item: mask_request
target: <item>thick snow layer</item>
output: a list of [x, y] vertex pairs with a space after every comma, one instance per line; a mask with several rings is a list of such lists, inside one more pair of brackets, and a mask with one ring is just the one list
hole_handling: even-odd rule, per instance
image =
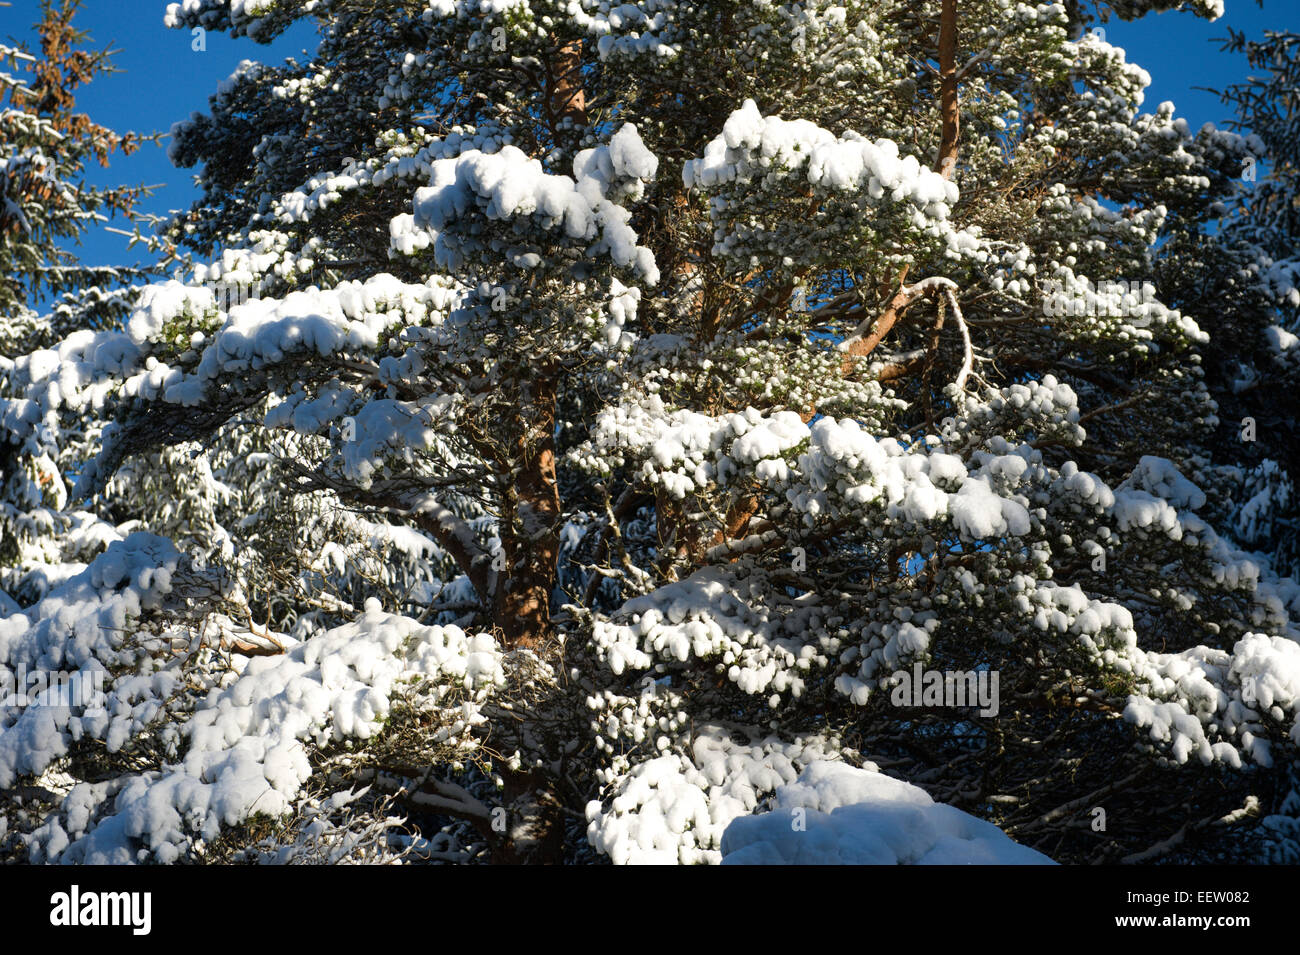
[[[616, 406], [599, 413], [593, 439], [595, 449], [620, 461], [629, 455], [641, 461], [641, 476], [678, 498], [711, 484], [727, 485], [738, 474], [749, 473], [769, 487], [782, 489], [794, 508], [813, 517], [842, 507], [862, 511], [862, 505], [875, 504], [886, 509], [889, 516], [921, 523], [949, 515], [957, 533], [966, 541], [1024, 535], [1031, 529], [1025, 502], [1002, 490], [1009, 482], [1014, 484], [1029, 467], [1022, 453], [989, 457], [971, 474], [956, 456], [941, 452], [929, 453], [925, 445], [906, 450], [894, 439], [880, 439], [863, 430], [855, 420], [824, 417], [809, 425], [790, 410], [764, 415], [754, 409], [713, 417], [687, 410], [668, 412], [657, 394], [640, 401]], [[1073, 410], [1073, 394], [1066, 389], [1069, 409]]]
[[685, 186], [710, 195], [709, 214], [714, 227], [714, 254], [748, 262], [751, 268], [825, 267], [824, 254], [829, 243], [850, 251], [863, 243], [863, 236], [912, 233], [913, 245], [953, 259], [987, 259], [990, 252], [975, 234], [955, 231], [948, 218], [959, 193], [954, 183], [900, 150], [898, 143], [881, 137], [872, 143], [851, 129], [837, 136], [807, 120], [762, 116], [752, 99], [726, 119], [721, 134], [707, 144], [701, 157], [684, 163], [682, 174]]
[[[394, 325], [438, 325], [458, 296], [451, 283], [438, 277], [420, 285], [407, 284], [386, 273], [358, 282], [345, 282], [327, 292], [315, 288], [291, 293], [283, 299], [251, 299], [218, 314], [211, 290], [170, 281], [144, 289], [141, 305], [127, 322], [127, 333], [83, 330], [74, 333], [56, 346], [16, 360], [9, 374], [11, 389], [22, 397], [0, 398], [0, 425], [37, 455], [45, 448], [35, 444], [42, 434], [56, 432], [58, 410], [102, 410], [119, 387], [121, 395], [193, 406], [202, 404], [214, 387], [237, 385], [252, 371], [260, 371], [304, 353], [328, 356], [344, 350], [375, 349]], [[364, 431], [349, 460], [349, 467], [368, 473], [371, 461], [359, 459], [363, 448], [375, 453], [384, 448], [418, 446], [426, 433], [429, 408], [418, 412], [375, 408], [362, 421], [376, 427]], [[155, 339], [169, 323], [188, 313], [192, 320], [219, 315], [224, 321], [211, 335], [194, 335], [193, 349], [200, 349], [197, 365], [190, 373], [147, 355]], [[335, 407], [333, 419], [318, 407], [310, 417], [290, 422], [309, 434], [346, 412]], [[82, 472], [77, 495], [100, 479], [97, 461], [90, 461]], [[111, 448], [113, 426], [104, 430], [104, 450]]]
[[1240, 768], [1243, 754], [1263, 767], [1274, 764], [1269, 742], [1261, 736], [1263, 717], [1289, 726], [1290, 739], [1300, 745], [1300, 723], [1295, 719], [1300, 708], [1300, 646], [1295, 640], [1253, 633], [1246, 635], [1227, 652], [1199, 646], [1177, 654], [1131, 652], [1134, 668], [1148, 686], [1147, 692], [1130, 696], [1123, 716], [1146, 731], [1151, 741], [1166, 746], [1174, 762], [1182, 764], [1193, 758], [1204, 765], [1216, 761]]
[[1279, 356], [1285, 356], [1291, 353], [1300, 343], [1300, 338], [1278, 325], [1271, 325], [1265, 331], [1265, 337], [1271, 349]]
[[[459, 294], [447, 280], [436, 277], [423, 284], [407, 284], [384, 272], [361, 282], [345, 282], [325, 292], [314, 287], [277, 299], [250, 299], [229, 309], [221, 325], [209, 335], [195, 334], [192, 348], [200, 350], [192, 372], [141, 355], [149, 337], [186, 309], [211, 303], [191, 289], [173, 281], [146, 291], [144, 306], [129, 321], [139, 343], [114, 333], [78, 333], [61, 344], [51, 359], [24, 366], [26, 404], [12, 403], [8, 410], [20, 438], [32, 431], [39, 420], [65, 405], [103, 404], [106, 393], [120, 382], [122, 395], [189, 406], [200, 406], [217, 387], [240, 388], [249, 375], [292, 360], [295, 355], [331, 356], [344, 351], [372, 350], [384, 343], [394, 326], [439, 326]], [[373, 471], [378, 456], [394, 449], [418, 449], [431, 440], [430, 419], [439, 409], [380, 399], [356, 415], [357, 435], [344, 457], [347, 470], [364, 482]], [[346, 414], [349, 394], [325, 388], [322, 396], [302, 407], [303, 391], [290, 391], [285, 401], [272, 410], [266, 423], [313, 434]], [[99, 462], [111, 457], [116, 431], [111, 424], [104, 432], [102, 453], [84, 467], [74, 494], [82, 496], [104, 479]], [[7, 423], [5, 404], [0, 401], [0, 423]]]
[[640, 198], [644, 190], [644, 184], [654, 180], [658, 169], [658, 159], [644, 145], [635, 126], [626, 123], [610, 139], [608, 144], [579, 152], [573, 162], [574, 177], [579, 183], [588, 179], [599, 182], [602, 186], [601, 193], [611, 198], [622, 193], [634, 199]]
[[[747, 744], [736, 742], [724, 727], [706, 725], [692, 743], [690, 756], [671, 752], [637, 764], [614, 781], [607, 799], [587, 806], [588, 840], [616, 864], [785, 863], [1051, 864], [1051, 860], [1010, 840], [995, 827], [946, 805], [935, 804], [923, 790], [879, 773], [873, 763], [860, 770], [837, 760], [836, 741], [811, 737], [792, 742], [769, 738]], [[803, 809], [798, 818], [802, 831], [792, 830], [793, 809]]]
[[[451, 305], [452, 292], [434, 284], [408, 285], [387, 274], [379, 274], [362, 282], [346, 282], [327, 292], [313, 289], [291, 293], [283, 299], [252, 299], [231, 309], [223, 326], [213, 335], [196, 372], [200, 382], [212, 381], [222, 375], [255, 370], [280, 361], [295, 350], [328, 355], [340, 350], [375, 347], [381, 334], [396, 321], [415, 324]], [[183, 403], [197, 401], [201, 392], [179, 385], [167, 388], [166, 399]]]
[[1171, 507], [1193, 511], [1198, 510], [1206, 504], [1206, 495], [1194, 484], [1181, 474], [1173, 463], [1167, 459], [1148, 455], [1142, 457], [1130, 476], [1121, 486], [1139, 488], [1165, 500]]
[[19, 774], [38, 774], [66, 752], [73, 741], [86, 737], [104, 740], [111, 753], [159, 714], [159, 696], [165, 697], [180, 675], [174, 671], [135, 677], [131, 672], [136, 661], [131, 644], [132, 622], [144, 611], [157, 607], [170, 588], [180, 557], [171, 542], [151, 534], [137, 533], [111, 545], [88, 568], [55, 588], [31, 609], [0, 618], [0, 675], [10, 680], [16, 672], [44, 670], [104, 676], [110, 669], [128, 667], [126, 675], [110, 689], [105, 706], [94, 710], [64, 706], [7, 707], [0, 699], [0, 787], [11, 786]]
[[592, 639], [613, 673], [650, 668], [656, 659], [684, 662], [690, 657], [736, 661], [728, 670], [728, 678], [748, 693], [790, 690], [798, 695], [803, 683], [793, 672], [804, 646], [793, 634], [783, 634], [780, 619], [763, 608], [756, 594], [730, 576], [725, 569], [710, 567], [625, 603], [618, 617], [631, 619], [625, 624], [597, 620]]
[[[1207, 586], [1237, 593], [1248, 603], [1251, 631], [1228, 652], [1198, 646], [1176, 655], [1142, 649], [1134, 614], [1124, 603], [1095, 598], [1076, 585], [1014, 575], [1002, 589], [1018, 625], [1072, 640], [1103, 668], [1132, 676], [1138, 685], [1124, 714], [1175, 762], [1271, 763], [1262, 720], [1265, 714], [1298, 739], [1293, 647], [1300, 634], [1291, 622], [1300, 612], [1300, 584], [1274, 573], [1261, 557], [1237, 550], [1194, 515], [1207, 496], [1165, 459], [1147, 455], [1115, 490], [1069, 461], [1053, 472], [1039, 452], [995, 437], [986, 449], [954, 454], [972, 426], [1001, 429], [1003, 421], [1035, 419], [1038, 432], [1078, 439], [1078, 411], [1073, 391], [1049, 377], [972, 400], [942, 438], [906, 444], [873, 435], [852, 419], [819, 418], [810, 425], [793, 413], [755, 411], [712, 417], [688, 410], [670, 411], [654, 393], [599, 413], [590, 445], [575, 456], [598, 469], [628, 466], [672, 496], [712, 492], [752, 479], [789, 505], [780, 523], [712, 548], [718, 559], [783, 545], [796, 548], [807, 529], [853, 520], [877, 533], [891, 520], [931, 529], [946, 518], [955, 538], [974, 544], [1032, 537], [1053, 512], [1090, 515], [1109, 524], [1078, 544], [1081, 556], [1100, 557], [1128, 539], [1159, 539], [1196, 548], [1205, 556]], [[773, 605], [765, 576], [714, 566], [637, 596], [592, 628], [595, 650], [616, 675], [716, 660], [727, 680], [746, 693], [767, 695], [775, 708], [784, 694], [799, 698], [815, 672], [830, 668], [835, 689], [861, 706], [902, 665], [927, 653], [941, 618], [934, 609], [898, 608], [906, 617], [872, 620], [851, 631], [829, 625], [833, 612], [810, 593], [796, 606]], [[986, 600], [984, 585], [969, 571], [955, 571], [956, 599]], [[1187, 607], [1191, 596], [1169, 592]]]
[[411, 619], [384, 613], [374, 599], [356, 620], [295, 645], [285, 655], [252, 658], [234, 682], [210, 693], [181, 728], [181, 757], [160, 772], [126, 778], [115, 796], [92, 784], [79, 784], [65, 799], [59, 816], [50, 818], [34, 835], [33, 855], [37, 860], [103, 864], [177, 860], [195, 837], [214, 839], [222, 827], [236, 825], [254, 812], [275, 816], [289, 811], [311, 773], [308, 747], [370, 737], [380, 730], [401, 685], [424, 678], [438, 683], [437, 694], [460, 689], [454, 708], [462, 724], [482, 721], [475, 704], [504, 680], [499, 649], [489, 634], [467, 635], [457, 627], [424, 626]]
[[703, 157], [685, 163], [682, 174], [685, 186], [709, 189], [734, 181], [746, 181], [773, 173], [791, 175], [801, 170], [809, 185], [839, 192], [860, 192], [876, 202], [888, 196], [894, 202], [909, 200], [931, 218], [946, 218], [949, 206], [959, 198], [956, 184], [920, 164], [914, 156], [900, 156], [898, 144], [883, 138], [870, 143], [851, 131], [840, 138], [807, 120], [786, 120], [773, 116], [762, 116], [753, 100], [748, 100], [726, 120], [721, 134], [706, 146]]
[[412, 216], [395, 219], [391, 229], [394, 249], [402, 253], [432, 245], [437, 263], [452, 270], [464, 268], [482, 240], [474, 236], [461, 236], [452, 229], [452, 224], [473, 212], [498, 221], [529, 219], [544, 231], [587, 244], [591, 254], [608, 254], [616, 265], [652, 286], [660, 277], [651, 250], [637, 244], [637, 236], [629, 224], [631, 213], [613, 200], [619, 193], [635, 198], [641, 194], [641, 183], [655, 174], [658, 160], [644, 148], [634, 126], [623, 126], [607, 145], [580, 153], [574, 161], [575, 178], [547, 173], [541, 163], [510, 144], [493, 153], [470, 149], [453, 158], [439, 159], [431, 163], [430, 185], [416, 190]]
[[727, 829], [722, 840], [723, 864], [782, 864], [955, 865], [976, 864], [1013, 865], [1055, 864], [1047, 856], [1012, 841], [997, 827], [948, 805], [935, 803], [924, 790], [897, 779], [840, 762], [816, 761], [806, 766], [795, 781], [777, 788], [771, 811], [736, 818]]
[[[163, 23], [170, 28], [180, 28], [201, 24], [209, 27], [221, 23], [228, 17], [234, 35], [246, 35], [255, 39], [264, 35], [266, 17], [283, 12], [286, 5], [276, 0], [180, 0], [167, 5]], [[307, 3], [305, 8], [310, 9], [311, 4]]]
[[142, 345], [156, 337], [166, 324], [184, 314], [201, 315], [215, 307], [215, 296], [212, 288], [187, 286], [176, 280], [146, 287], [141, 294], [140, 305], [127, 323], [127, 332], [133, 344]]
[[720, 846], [724, 831], [735, 818], [754, 812], [778, 786], [794, 781], [805, 764], [833, 756], [834, 746], [816, 736], [788, 742], [771, 737], [748, 744], [736, 743], [726, 728], [706, 725], [692, 743], [691, 757], [670, 753], [639, 763], [614, 782], [607, 806], [598, 800], [587, 805], [588, 840], [617, 864], [685, 864], [718, 863], [721, 859]]

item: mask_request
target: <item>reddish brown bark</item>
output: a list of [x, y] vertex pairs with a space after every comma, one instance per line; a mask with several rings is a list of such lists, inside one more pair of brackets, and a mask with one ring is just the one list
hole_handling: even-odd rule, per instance
[[520, 414], [514, 423], [512, 443], [514, 476], [507, 486], [499, 531], [506, 567], [497, 576], [495, 617], [508, 647], [535, 647], [550, 634], [549, 600], [556, 578], [559, 549], [558, 523], [561, 509], [557, 478], [554, 434], [556, 418], [556, 378], [542, 374], [522, 387]]
[[[867, 336], [850, 342], [847, 352], [851, 356], [865, 356], [870, 354], [880, 343], [900, 318], [902, 313], [915, 298], [909, 291], [905, 283], [909, 267], [903, 266], [898, 275], [899, 290], [891, 300], [884, 313], [878, 318]], [[842, 372], [846, 373], [851, 370], [853, 363], [847, 358], [842, 366]]]
[[951, 177], [958, 157], [958, 145], [960, 130], [960, 115], [957, 66], [956, 67], [957, 27], [956, 0], [942, 0], [939, 42], [939, 52], [941, 91], [942, 141], [935, 169], [947, 178]]
[[581, 72], [582, 44], [579, 39], [562, 46], [552, 63], [548, 76], [550, 84], [548, 108], [550, 113], [553, 133], [566, 119], [576, 126], [585, 126], [587, 122], [585, 94]]
[[713, 536], [711, 543], [716, 545], [742, 536], [758, 509], [760, 501], [758, 495], [746, 495], [729, 508], [725, 521], [725, 528], [717, 531]]
[[677, 579], [672, 571], [672, 565], [677, 558], [686, 558], [688, 551], [684, 521], [681, 519], [682, 503], [671, 498], [660, 488], [656, 488], [655, 497], [656, 515], [658, 535], [658, 570], [673, 579]]
[[[942, 122], [940, 147], [934, 169], [946, 178], [951, 178], [959, 155], [960, 113], [958, 74], [956, 63], [957, 39], [957, 21], [956, 0], [942, 0], [938, 49], [940, 66], [940, 102]], [[851, 342], [847, 350], [850, 356], [868, 356], [892, 329], [904, 310], [918, 297], [905, 286], [908, 269], [904, 267], [898, 274], [899, 289], [866, 337]], [[846, 360], [842, 370], [847, 373], [853, 364]]]

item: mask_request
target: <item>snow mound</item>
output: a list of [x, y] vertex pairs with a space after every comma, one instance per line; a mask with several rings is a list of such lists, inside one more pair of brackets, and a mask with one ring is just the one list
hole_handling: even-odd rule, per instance
[[922, 789], [894, 778], [838, 762], [819, 761], [809, 764], [794, 782], [776, 789], [773, 811], [737, 818], [725, 831], [722, 841], [723, 864], [917, 864], [921, 865], [984, 864], [1013, 865], [1055, 864], [1047, 856], [1013, 841], [995, 826], [948, 805], [936, 803]]

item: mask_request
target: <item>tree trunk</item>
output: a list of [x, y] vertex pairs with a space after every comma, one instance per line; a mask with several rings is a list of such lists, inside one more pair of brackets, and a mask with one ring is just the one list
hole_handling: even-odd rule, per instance
[[562, 805], [552, 790], [538, 774], [503, 769], [506, 832], [491, 850], [491, 861], [495, 864], [562, 864], [564, 859], [565, 832]]
[[560, 506], [555, 457], [556, 379], [548, 373], [522, 385], [519, 413], [512, 425], [513, 473], [505, 491], [499, 531], [505, 558], [505, 569], [499, 573], [496, 594], [496, 621], [503, 632], [506, 647], [536, 647], [550, 632], [550, 596], [556, 580], [559, 546], [558, 525]]
[[586, 126], [585, 90], [581, 72], [582, 44], [580, 40], [574, 40], [562, 46], [552, 63], [548, 76], [550, 88], [548, 107], [550, 114], [553, 134], [567, 120], [577, 127]]
[[956, 62], [957, 38], [957, 23], [956, 0], [942, 0], [939, 48], [941, 88], [942, 138], [936, 169], [947, 178], [951, 178], [957, 160], [960, 129], [960, 110], [957, 67]]

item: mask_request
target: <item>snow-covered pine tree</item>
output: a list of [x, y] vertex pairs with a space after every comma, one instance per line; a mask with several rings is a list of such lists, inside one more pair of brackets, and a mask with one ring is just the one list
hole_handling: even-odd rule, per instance
[[[1300, 569], [1300, 502], [1295, 491], [1300, 474], [1296, 421], [1300, 411], [1296, 398], [1300, 384], [1300, 258], [1295, 254], [1300, 233], [1300, 166], [1295, 125], [1300, 105], [1300, 36], [1290, 32], [1267, 32], [1257, 41], [1231, 30], [1224, 48], [1244, 53], [1251, 68], [1261, 73], [1224, 91], [1223, 99], [1237, 109], [1237, 126], [1253, 136], [1239, 195], [1213, 245], [1213, 255], [1199, 266], [1208, 296], [1223, 303], [1224, 337], [1232, 336], [1238, 343], [1210, 358], [1210, 381], [1225, 420], [1208, 455], [1220, 465], [1205, 469], [1206, 487], [1219, 493], [1218, 519], [1226, 534], [1280, 571], [1294, 577]], [[1269, 861], [1293, 863], [1300, 858], [1300, 795], [1295, 786], [1296, 765], [1293, 755], [1287, 778], [1265, 810], [1258, 834], [1266, 843]], [[1253, 419], [1269, 440], [1242, 444], [1236, 431], [1245, 418]], [[1228, 289], [1215, 288], [1214, 272]]]
[[[1140, 106], [1149, 77], [1089, 26], [1079, 7], [994, 0], [848, 3], [491, 0], [188, 0], [168, 7], [168, 23], [268, 41], [300, 18], [318, 22], [322, 43], [306, 63], [244, 64], [173, 137], [173, 160], [199, 167], [204, 196], [169, 236], [205, 261], [190, 281], [150, 285], [124, 326], [60, 343], [47, 363], [9, 376], [5, 411], [103, 410], [112, 419], [75, 492], [111, 508], [116, 477], [166, 447], [213, 451], [242, 482], [227, 555], [140, 531], [112, 544], [85, 572], [0, 623], [0, 667], [65, 665], [109, 674], [105, 708], [4, 710], [0, 786], [28, 780], [46, 800], [9, 818], [13, 845], [38, 862], [323, 857], [342, 844], [434, 860], [587, 858], [593, 848], [617, 862], [800, 859], [918, 861], [949, 833], [976, 859], [1027, 857], [987, 824], [930, 804], [948, 802], [1063, 861], [1233, 854], [1295, 749], [1300, 589], [1199, 518], [1207, 495], [1184, 475], [1220, 422], [1200, 357], [1217, 346], [1213, 315], [1162, 297], [1162, 241], [1210, 242], [1203, 227], [1232, 199], [1250, 141]], [[894, 704], [912, 666], [999, 675], [1000, 702], [984, 709]], [[356, 570], [367, 545], [349, 520], [408, 547], [412, 588]], [[916, 824], [881, 840], [879, 806], [902, 802]], [[261, 296], [231, 307], [211, 285], [260, 283]], [[1131, 18], [1170, 3], [1122, 2], [1101, 8]], [[394, 803], [409, 813], [405, 833], [388, 825]]]
[[[113, 153], [131, 154], [144, 140], [135, 134], [117, 134], [76, 110], [77, 89], [111, 68], [109, 51], [89, 50], [86, 35], [72, 23], [80, 0], [43, 0], [35, 29], [40, 49], [0, 44], [0, 189], [0, 382], [27, 374], [34, 366], [39, 378], [53, 354], [46, 349], [69, 336], [118, 325], [129, 313], [136, 286], [148, 278], [139, 268], [99, 267], [81, 262], [75, 246], [88, 230], [116, 216], [130, 216], [148, 190], [139, 186], [101, 188], [84, 181], [89, 163], [107, 164]], [[0, 432], [0, 609], [12, 611], [14, 596], [29, 602], [63, 577], [79, 571], [104, 542], [96, 517], [81, 509], [63, 510], [68, 499], [64, 478], [93, 452], [99, 429], [88, 419], [56, 441], [49, 422], [37, 418], [37, 406], [6, 404]], [[6, 440], [22, 434], [27, 441]]]
[[[1224, 100], [1237, 108], [1239, 126], [1254, 136], [1252, 152], [1243, 171], [1241, 195], [1225, 222], [1223, 239], [1217, 243], [1236, 257], [1221, 270], [1231, 283], [1254, 285], [1255, 294], [1249, 301], [1250, 324], [1234, 330], [1243, 341], [1219, 357], [1226, 394], [1218, 399], [1233, 423], [1252, 416], [1273, 440], [1234, 447], [1233, 454], [1221, 455], [1231, 465], [1224, 475], [1238, 486], [1222, 497], [1234, 503], [1224, 528], [1245, 546], [1271, 555], [1278, 568], [1294, 576], [1300, 568], [1300, 503], [1294, 488], [1300, 476], [1296, 396], [1300, 378], [1300, 352], [1296, 335], [1300, 330], [1300, 259], [1296, 251], [1300, 233], [1300, 159], [1294, 130], [1300, 102], [1300, 35], [1270, 32], [1255, 42], [1233, 31], [1227, 41], [1227, 49], [1244, 52], [1250, 67], [1263, 73], [1224, 92]], [[1223, 296], [1230, 303], [1241, 302], [1242, 294]]]

